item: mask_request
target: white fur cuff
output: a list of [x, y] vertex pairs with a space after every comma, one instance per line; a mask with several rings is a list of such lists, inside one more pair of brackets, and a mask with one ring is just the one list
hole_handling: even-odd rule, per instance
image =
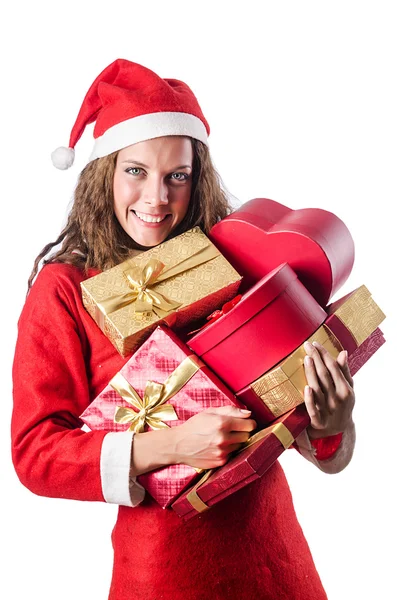
[[134, 432], [126, 431], [128, 432], [111, 432], [106, 435], [103, 440], [100, 463], [100, 467], [103, 496], [106, 502], [125, 506], [134, 507], [141, 503], [145, 495], [145, 490], [140, 484], [136, 482], [136, 478], [130, 476], [131, 458], [131, 449]]

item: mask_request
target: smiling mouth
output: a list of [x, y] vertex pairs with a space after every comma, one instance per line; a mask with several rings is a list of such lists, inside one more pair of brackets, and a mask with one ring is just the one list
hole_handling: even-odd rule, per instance
[[160, 223], [166, 219], [166, 218], [172, 216], [169, 214], [154, 216], [139, 212], [132, 209], [132, 211], [137, 218], [144, 222], [149, 223]]

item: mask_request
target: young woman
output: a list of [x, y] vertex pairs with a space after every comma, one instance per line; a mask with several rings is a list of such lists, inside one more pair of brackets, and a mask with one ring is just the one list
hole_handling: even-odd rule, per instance
[[[29, 282], [30, 291], [20, 319], [14, 366], [13, 461], [20, 480], [33, 492], [44, 496], [116, 503], [121, 507], [113, 533], [114, 565], [110, 596], [111, 600], [140, 599], [288, 599], [320, 600], [326, 597], [306, 542], [296, 518], [288, 485], [278, 462], [260, 479], [186, 524], [173, 511], [160, 509], [136, 481], [137, 475], [167, 464], [183, 463], [207, 469], [225, 464], [229, 454], [248, 438], [256, 425], [249, 412], [230, 407], [204, 411], [178, 427], [138, 434], [82, 431], [79, 416], [125, 362], [82, 306], [80, 282], [98, 272], [197, 225], [205, 231], [231, 211], [206, 147], [209, 127], [191, 90], [182, 81], [162, 79], [141, 65], [118, 59], [100, 74], [87, 93], [71, 135], [69, 148], [58, 149], [53, 156], [54, 164], [63, 169], [72, 164], [73, 150], [87, 123], [95, 121], [95, 146], [89, 163], [80, 175], [67, 225], [54, 243], [47, 245], [36, 260]], [[308, 381], [305, 400], [312, 424], [297, 440], [300, 453], [325, 472], [337, 472], [347, 466], [354, 448], [354, 428], [352, 417], [354, 394], [344, 352], [335, 361], [320, 345], [307, 347], [306, 373]], [[51, 255], [33, 283], [41, 260], [59, 243], [61, 247]]]

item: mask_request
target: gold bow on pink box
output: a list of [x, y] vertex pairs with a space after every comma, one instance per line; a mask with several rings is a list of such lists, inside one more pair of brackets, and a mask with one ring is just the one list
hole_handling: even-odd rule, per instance
[[164, 421], [179, 420], [172, 404], [164, 404], [175, 395], [194, 375], [200, 369], [201, 361], [192, 355], [185, 358], [166, 380], [163, 384], [148, 380], [142, 399], [129, 382], [118, 372], [110, 382], [111, 387], [133, 408], [117, 406], [114, 421], [120, 424], [130, 424], [129, 430], [138, 433], [143, 432], [146, 425], [154, 429], [159, 429], [169, 427]]

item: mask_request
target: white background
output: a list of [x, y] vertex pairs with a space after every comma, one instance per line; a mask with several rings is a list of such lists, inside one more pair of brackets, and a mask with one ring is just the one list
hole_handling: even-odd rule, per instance
[[382, 328], [388, 341], [356, 376], [356, 419], [358, 438], [354, 460], [342, 474], [325, 476], [291, 450], [282, 459], [293, 493], [296, 509], [330, 600], [396, 598], [395, 571], [396, 504], [392, 484], [395, 474], [396, 382], [395, 221], [392, 213], [396, 203], [396, 58], [397, 54], [395, 2], [312, 1], [288, 2], [91, 2], [29, 2], [8, 3], [2, 14], [1, 82], [2, 318], [1, 370], [2, 391], [1, 438], [1, 513], [2, 585], [7, 599], [106, 599], [110, 579], [112, 556], [110, 536], [117, 508], [109, 505], [39, 498], [22, 487], [12, 469], [9, 448], [9, 424], [11, 409], [11, 367], [16, 328], [34, 258], [46, 243], [55, 239], [61, 229], [77, 176], [92, 149], [91, 127], [76, 146], [76, 164], [67, 173], [55, 170], [48, 156], [55, 147], [68, 144], [70, 130], [87, 89], [99, 72], [116, 58], [126, 58], [143, 64], [163, 76], [183, 79], [193, 88], [212, 129], [210, 140], [214, 159], [228, 189], [241, 203], [254, 197], [269, 197], [292, 208], [319, 207], [335, 212], [348, 226], [356, 242], [356, 262], [351, 276], [336, 298], [364, 283], [387, 316]]

